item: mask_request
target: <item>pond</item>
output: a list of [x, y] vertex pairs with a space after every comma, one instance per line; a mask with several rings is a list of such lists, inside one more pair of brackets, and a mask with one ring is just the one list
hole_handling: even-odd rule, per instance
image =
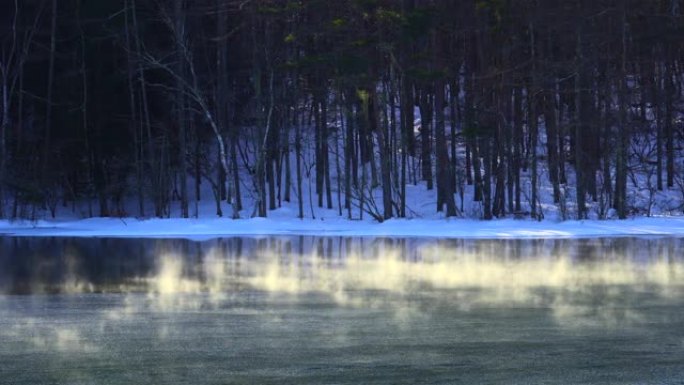
[[684, 380], [684, 238], [626, 238], [491, 240], [455, 240], [420, 238], [361, 238], [296, 236], [288, 237], [240, 237], [209, 240], [0, 237], [0, 382], [18, 384], [129, 384], [133, 383], [194, 384], [256, 383], [261, 384], [399, 384], [432, 383], [459, 384], [682, 384]]

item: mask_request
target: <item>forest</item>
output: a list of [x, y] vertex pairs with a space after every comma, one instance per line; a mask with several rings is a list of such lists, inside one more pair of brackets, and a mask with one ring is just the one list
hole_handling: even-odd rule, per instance
[[215, 214], [231, 218], [262, 216], [290, 201], [296, 216], [304, 219], [315, 206], [336, 210], [341, 218], [387, 220], [415, 215], [407, 203], [409, 186], [436, 193], [432, 210], [446, 217], [468, 216], [464, 201], [478, 202], [477, 218], [543, 217], [542, 204], [555, 206], [563, 219], [616, 218], [650, 214], [650, 208], [635, 203], [634, 191], [646, 191], [647, 200], [666, 190], [679, 198], [669, 206], [673, 212], [684, 209], [684, 10], [677, 0], [5, 0], [0, 3], [0, 219], [54, 217], [59, 210], [78, 207], [83, 216], [122, 217], [193, 217], [199, 201], [215, 203]]

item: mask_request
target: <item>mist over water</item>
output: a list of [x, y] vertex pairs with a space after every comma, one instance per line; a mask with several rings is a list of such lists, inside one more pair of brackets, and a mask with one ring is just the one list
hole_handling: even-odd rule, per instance
[[[558, 382], [561, 368], [577, 377], [570, 383], [604, 383], [606, 373], [618, 380], [612, 383], [671, 382], [684, 376], [684, 240], [673, 238], [553, 239], [531, 240], [461, 240], [311, 237], [270, 237], [262, 238], [230, 238], [201, 242], [174, 240], [1, 238], [0, 268], [0, 371], [22, 379], [15, 383], [36, 383], [54, 377], [60, 382], [91, 382], [104, 377], [111, 383], [138, 382], [182, 383], [193, 377], [204, 383], [327, 383], [366, 383], [378, 375], [384, 384], [426, 378], [438, 383], [514, 383]], [[45, 364], [45, 373], [24, 374], [28, 364], [21, 356]], [[600, 363], [605, 369], [596, 372], [591, 362]], [[650, 371], [637, 370], [637, 363]]]

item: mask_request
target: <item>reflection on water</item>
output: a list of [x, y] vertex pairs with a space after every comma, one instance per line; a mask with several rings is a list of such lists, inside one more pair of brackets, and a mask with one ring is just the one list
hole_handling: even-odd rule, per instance
[[546, 239], [536, 240], [453, 240], [344, 238], [299, 236], [286, 238], [229, 238], [203, 242], [183, 240], [82, 239], [44, 238], [0, 238], [0, 294], [152, 292], [162, 294], [192, 292], [221, 292], [252, 289], [290, 293], [316, 291], [327, 293], [363, 289], [403, 292], [417, 285], [438, 288], [501, 288], [561, 287], [571, 289], [589, 285], [618, 285], [649, 284], [667, 287], [682, 279], [684, 240], [673, 238]]
[[[457, 240], [302, 237], [228, 238], [202, 242], [175, 240], [0, 238], [0, 359], [0, 366], [18, 375], [26, 365], [15, 352], [26, 354], [48, 366], [46, 375], [25, 376], [23, 383], [42, 382], [55, 375], [58, 382], [91, 382], [106, 374], [112, 383], [145, 382], [183, 383], [191, 374], [205, 382], [230, 378], [230, 382], [280, 382], [284, 376], [295, 383], [368, 382], [367, 371], [343, 380], [312, 370], [307, 364], [354, 374], [358, 368], [374, 368], [388, 384], [419, 372], [437, 382], [457, 383], [455, 375], [467, 371], [480, 380], [476, 373], [487, 373], [488, 383], [557, 382], [560, 367], [580, 376], [573, 383], [606, 383], [589, 362], [601, 362], [612, 376], [624, 376], [622, 383], [654, 382], [667, 383], [684, 372], [684, 240], [673, 238], [548, 239], [538, 240]], [[125, 375], [128, 370], [139, 375], [131, 351], [165, 369], [135, 380]], [[177, 374], [178, 361], [192, 355], [193, 367]], [[637, 362], [652, 366], [645, 376], [630, 366]], [[545, 354], [548, 367], [533, 367]], [[108, 372], [104, 363], [119, 371]], [[209, 365], [214, 373], [200, 370]], [[392, 373], [405, 373], [392, 380]]]

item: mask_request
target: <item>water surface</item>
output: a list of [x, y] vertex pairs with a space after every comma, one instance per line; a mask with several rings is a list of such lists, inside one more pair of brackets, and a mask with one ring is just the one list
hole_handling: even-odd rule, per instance
[[638, 238], [511, 240], [449, 240], [397, 238], [294, 237], [229, 238], [207, 241], [86, 238], [0, 238], [0, 383], [25, 384], [235, 383], [358, 384], [363, 383], [528, 384], [684, 384], [684, 240], [677, 238]]

